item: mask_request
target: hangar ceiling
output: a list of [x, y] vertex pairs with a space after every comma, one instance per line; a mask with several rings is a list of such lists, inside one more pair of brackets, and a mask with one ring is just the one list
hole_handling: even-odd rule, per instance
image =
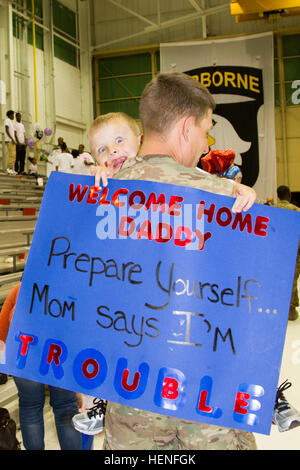
[[[299, 15], [300, 11], [300, 0], [90, 0], [92, 16], [92, 21], [94, 26], [93, 51], [117, 47], [127, 47], [131, 40], [140, 38], [140, 42], [149, 38], [149, 43], [156, 42], [168, 41], [171, 34], [184, 27], [186, 32], [176, 40], [186, 39], [189, 35], [189, 28], [192, 39], [193, 30], [197, 32], [195, 38], [206, 38], [209, 34], [207, 25], [213, 23], [231, 23], [231, 29], [234, 29], [234, 24], [243, 21], [256, 21], [260, 19], [266, 20], [270, 17], [272, 21], [288, 16]], [[80, 0], [84, 2], [88, 0]]]

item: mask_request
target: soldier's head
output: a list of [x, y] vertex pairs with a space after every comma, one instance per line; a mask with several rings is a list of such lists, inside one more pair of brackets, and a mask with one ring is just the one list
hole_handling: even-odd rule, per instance
[[277, 195], [280, 200], [285, 200], [290, 202], [291, 198], [291, 195], [289, 187], [282, 185], [277, 188]]
[[215, 108], [215, 102], [208, 90], [197, 81], [191, 77], [182, 73], [175, 72], [171, 73], [159, 73], [145, 88], [140, 101], [140, 117], [144, 135], [144, 142], [148, 139], [157, 140], [161, 142], [174, 142], [174, 156], [179, 163], [191, 167], [196, 166], [201, 155], [208, 152], [207, 132], [212, 128], [212, 113]]

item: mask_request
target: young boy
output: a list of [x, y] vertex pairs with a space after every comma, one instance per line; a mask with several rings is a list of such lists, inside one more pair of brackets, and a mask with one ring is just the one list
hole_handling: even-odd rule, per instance
[[[91, 168], [91, 173], [95, 175], [95, 186], [99, 186], [101, 178], [104, 186], [107, 186], [107, 177], [112, 177], [122, 166], [127, 159], [136, 156], [139, 149], [141, 137], [139, 126], [133, 118], [121, 112], [116, 112], [99, 116], [92, 124], [88, 134], [91, 151], [98, 165]], [[107, 403], [100, 399], [91, 397], [87, 395], [83, 395], [78, 399], [83, 402], [79, 404], [82, 412], [73, 417], [73, 424], [76, 430], [88, 435], [92, 435], [100, 433], [103, 429], [103, 419]]]
[[141, 135], [139, 127], [137, 123], [133, 118], [126, 114], [121, 112], [116, 112], [103, 115], [96, 118], [92, 124], [88, 134], [91, 151], [98, 164], [97, 167], [92, 168], [91, 173], [95, 175], [95, 186], [100, 186], [100, 178], [102, 178], [104, 187], [107, 185], [107, 177], [112, 177], [116, 172], [120, 170], [126, 159], [137, 156], [141, 141]]
[[29, 174], [30, 176], [34, 176], [36, 178], [38, 177], [37, 160], [35, 157], [28, 157], [29, 162], [30, 160], [29, 170]]

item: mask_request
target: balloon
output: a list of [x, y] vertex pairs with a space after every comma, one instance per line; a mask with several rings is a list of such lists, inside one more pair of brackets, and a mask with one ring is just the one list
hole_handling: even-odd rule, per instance
[[50, 128], [46, 128], [44, 129], [44, 133], [46, 136], [50, 136], [52, 133], [52, 129]]
[[36, 142], [32, 139], [28, 139], [27, 142], [27, 146], [32, 147], [30, 148], [34, 147], [35, 143]]
[[40, 140], [43, 136], [43, 131], [41, 130], [36, 130], [35, 134], [36, 138]]

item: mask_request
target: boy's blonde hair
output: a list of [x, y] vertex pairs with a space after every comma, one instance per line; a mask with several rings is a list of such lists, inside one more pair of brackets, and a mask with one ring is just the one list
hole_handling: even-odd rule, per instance
[[128, 114], [121, 112], [113, 112], [101, 115], [100, 115], [94, 120], [88, 132], [88, 137], [91, 137], [91, 134], [95, 131], [102, 127], [102, 126], [107, 124], [111, 121], [123, 120], [127, 123], [135, 135], [138, 137], [141, 133], [139, 126], [135, 119], [128, 115]]

